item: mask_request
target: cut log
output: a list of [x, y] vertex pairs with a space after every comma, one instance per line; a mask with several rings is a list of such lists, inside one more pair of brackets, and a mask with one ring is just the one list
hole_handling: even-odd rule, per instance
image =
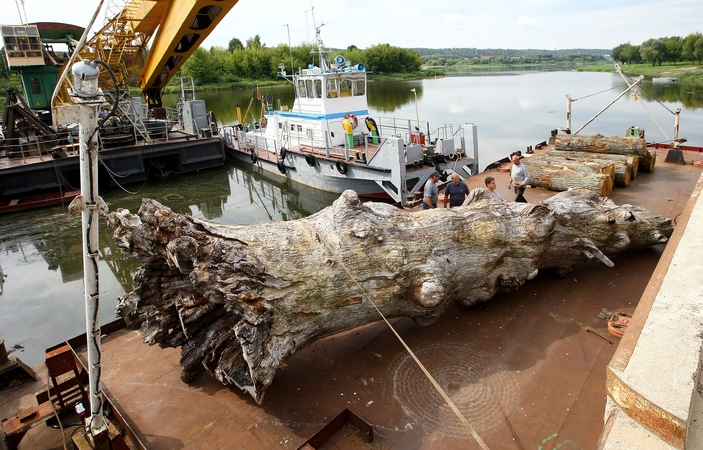
[[657, 156], [656, 151], [652, 151], [645, 156], [640, 156], [639, 160], [639, 164], [638, 166], [640, 171], [649, 173], [653, 171], [655, 166]]
[[573, 151], [585, 151], [597, 153], [605, 153], [627, 155], [631, 154], [642, 155], [647, 155], [648, 153], [645, 139], [640, 137], [619, 137], [615, 136], [609, 137], [598, 134], [594, 136], [560, 134], [556, 136], [555, 147], [558, 150]]
[[625, 159], [630, 158], [623, 155], [606, 155], [594, 153], [582, 152], [573, 152], [552, 150], [546, 153], [547, 158], [560, 158], [578, 163], [588, 164], [591, 163], [600, 166], [613, 166], [614, 170], [614, 185], [624, 187], [629, 185], [631, 181], [631, 173], [630, 166], [626, 160], [612, 160], [599, 158], [599, 156], [612, 156]]
[[602, 173], [591, 165], [574, 164], [562, 158], [554, 158], [551, 162], [545, 156], [521, 160], [530, 173], [529, 185], [556, 191], [564, 191], [577, 188], [585, 188], [603, 197], [607, 197], [611, 195], [614, 183], [613, 168], [612, 163], [606, 173]]
[[473, 189], [462, 207], [410, 213], [384, 203], [362, 203], [354, 191], [345, 191], [333, 205], [305, 219], [253, 225], [227, 226], [176, 213], [155, 201], [145, 199], [137, 215], [121, 209], [108, 215], [118, 246], [139, 261], [135, 290], [120, 298], [117, 312], [132, 325], [141, 327], [145, 343], [181, 348], [182, 379], [186, 382], [205, 369], [224, 384], [235, 384], [260, 403], [279, 366], [297, 350], [321, 338], [379, 320], [379, 310], [388, 318], [406, 316], [423, 325], [433, 323], [453, 300], [467, 306], [488, 300], [499, 291], [514, 290], [536, 276], [541, 268], [554, 268], [566, 274], [577, 262], [594, 258], [612, 267], [608, 254], [665, 242], [674, 229], [670, 220], [630, 205], [619, 206], [584, 190], [567, 191], [539, 204], [500, 202], [483, 188]]
[[623, 155], [613, 154], [595, 153], [591, 152], [555, 150], [547, 151], [548, 156], [558, 156], [558, 154], [564, 154], [569, 158], [573, 158], [577, 159], [582, 158], [586, 158], [599, 159], [611, 161], [623, 162], [627, 163], [630, 170], [630, 176], [632, 180], [636, 178], [639, 166], [639, 155]]

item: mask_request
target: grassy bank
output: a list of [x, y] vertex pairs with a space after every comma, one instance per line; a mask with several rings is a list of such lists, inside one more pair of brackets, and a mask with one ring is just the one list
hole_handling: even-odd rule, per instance
[[[658, 77], [672, 77], [679, 78], [681, 82], [690, 83], [703, 84], [703, 66], [692, 64], [684, 64], [672, 65], [666, 64], [659, 66], [653, 66], [650, 64], [634, 64], [630, 65], [621, 65], [623, 72], [633, 78], [642, 75], [648, 80]], [[604, 66], [593, 66], [576, 69], [582, 71], [615, 72], [614, 64]]]

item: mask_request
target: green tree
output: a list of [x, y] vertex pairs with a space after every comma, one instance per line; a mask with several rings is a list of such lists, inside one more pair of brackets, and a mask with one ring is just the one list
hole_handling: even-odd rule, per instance
[[664, 60], [671, 63], [676, 64], [682, 57], [683, 41], [681, 37], [675, 36], [664, 38], [663, 37], [663, 41], [665, 49], [665, 53]]
[[650, 62], [654, 66], [662, 65], [661, 64], [666, 54], [666, 50], [664, 42], [662, 38], [656, 39], [651, 38], [644, 42], [640, 46], [640, 54], [643, 60]]
[[244, 48], [244, 46], [241, 41], [237, 38], [234, 38], [229, 41], [228, 50], [230, 53], [236, 51], [245, 49]]
[[246, 49], [249, 50], [261, 50], [265, 49], [265, 44], [262, 44], [260, 36], [257, 34], [255, 37], [247, 39], [246, 44]]
[[199, 47], [184, 64], [182, 68], [183, 75], [187, 77], [192, 77], [196, 83], [201, 84], [215, 82], [218, 80], [219, 73], [217, 72], [214, 60], [209, 52], [200, 47]]
[[682, 52], [682, 59], [688, 61], [701, 63], [700, 59], [696, 58], [695, 51], [695, 46], [697, 42], [703, 38], [700, 32], [696, 32], [688, 35], [683, 39]]

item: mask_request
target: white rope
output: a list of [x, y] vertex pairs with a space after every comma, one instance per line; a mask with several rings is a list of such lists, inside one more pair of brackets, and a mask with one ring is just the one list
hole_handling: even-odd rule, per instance
[[468, 430], [479, 445], [484, 450], [489, 450], [489, 448], [477, 433], [472, 426], [459, 410], [451, 399], [425, 367], [390, 323], [361, 285], [352, 274], [346, 265], [336, 254], [330, 245], [321, 233], [316, 230], [316, 235], [341, 266], [350, 278], [357, 286], [366, 298], [372, 305], [397, 338], [438, 392], [444, 399], [455, 414]]

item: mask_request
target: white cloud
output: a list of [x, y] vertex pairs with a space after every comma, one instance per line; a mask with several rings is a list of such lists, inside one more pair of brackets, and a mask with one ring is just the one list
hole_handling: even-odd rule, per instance
[[524, 15], [519, 17], [516, 23], [518, 26], [525, 27], [535, 27], [540, 25], [538, 18], [525, 16]]

